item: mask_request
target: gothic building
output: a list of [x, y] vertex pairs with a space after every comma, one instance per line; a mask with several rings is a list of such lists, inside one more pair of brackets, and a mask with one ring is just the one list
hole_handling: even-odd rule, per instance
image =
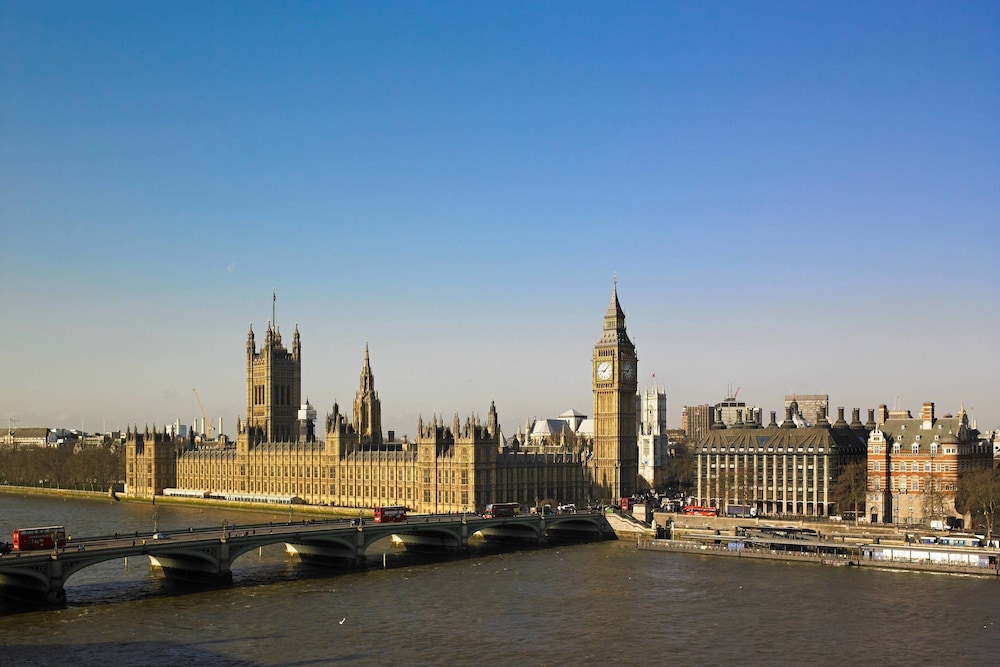
[[381, 414], [380, 401], [374, 387], [374, 379], [370, 365], [368, 345], [366, 343], [364, 365], [361, 373], [360, 384], [354, 403], [354, 421], [362, 444], [369, 445], [382, 445]]
[[322, 440], [316, 430], [316, 412], [309, 403], [301, 404], [301, 339], [296, 325], [291, 352], [283, 346], [280, 332], [269, 324], [263, 345], [258, 352], [252, 327], [247, 339], [246, 418], [238, 423], [235, 442], [204, 443], [151, 430], [130, 429], [126, 441], [126, 496], [149, 498], [174, 488], [197, 495], [202, 492], [251, 501], [297, 498], [308, 503], [358, 508], [402, 504], [416, 512], [481, 511], [488, 503], [516, 501], [527, 507], [545, 501], [585, 504], [615, 500], [635, 491], [638, 469], [635, 348], [628, 338], [615, 288], [605, 321], [604, 331], [593, 352], [594, 443], [563, 451], [513, 451], [505, 447], [495, 406], [491, 403], [485, 419], [473, 414], [462, 420], [456, 414], [449, 424], [442, 416], [418, 420], [416, 440], [395, 441], [383, 439], [380, 404], [367, 348], [352, 413], [347, 416], [335, 402], [321, 427], [326, 433]]
[[662, 388], [655, 385], [650, 389], [644, 388], [637, 397], [638, 439], [638, 452], [639, 456], [638, 473], [643, 490], [660, 488], [666, 465], [671, 455], [667, 430], [666, 405], [666, 395]]
[[247, 338], [246, 361], [247, 381], [246, 385], [247, 421], [246, 428], [252, 430], [265, 440], [273, 442], [295, 440], [298, 432], [297, 412], [301, 404], [301, 352], [300, 337], [297, 325], [294, 332], [292, 351], [288, 351], [282, 344], [281, 333], [268, 322], [264, 343], [258, 353], [255, 344], [255, 336], [251, 325]]
[[615, 281], [611, 302], [605, 314], [603, 331], [594, 348], [592, 359], [592, 385], [594, 405], [593, 413], [594, 419], [593, 454], [591, 461], [592, 495], [597, 498], [617, 499], [630, 496], [637, 490], [638, 458], [636, 405], [637, 383], [637, 358], [635, 349], [626, 332], [624, 313], [619, 303]]

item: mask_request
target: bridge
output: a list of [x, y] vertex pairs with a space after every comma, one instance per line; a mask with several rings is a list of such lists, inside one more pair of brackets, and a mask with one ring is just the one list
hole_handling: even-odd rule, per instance
[[167, 578], [211, 585], [227, 585], [233, 581], [231, 565], [241, 555], [272, 544], [285, 544], [287, 552], [296, 554], [305, 562], [353, 567], [366, 566], [366, 552], [374, 543], [387, 538], [406, 549], [442, 553], [466, 553], [470, 548], [470, 539], [509, 545], [542, 544], [550, 541], [573, 540], [588, 541], [614, 538], [614, 532], [603, 515], [595, 512], [581, 512], [572, 514], [532, 515], [488, 519], [473, 515], [410, 515], [405, 522], [383, 523], [344, 519], [317, 519], [285, 524], [253, 524], [191, 529], [181, 531], [102, 536], [71, 540], [64, 549], [18, 552], [0, 556], [0, 586], [9, 597], [36, 602], [52, 607], [66, 604], [65, 582], [74, 574], [85, 568], [105, 561], [137, 556], [148, 556], [152, 567], [161, 570]]

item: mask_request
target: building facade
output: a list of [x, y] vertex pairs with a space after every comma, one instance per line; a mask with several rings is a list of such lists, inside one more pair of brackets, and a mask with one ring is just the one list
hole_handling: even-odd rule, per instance
[[792, 419], [800, 426], [812, 426], [818, 419], [820, 413], [829, 414], [829, 397], [825, 394], [792, 394], [784, 396], [784, 408], [792, 408]]
[[753, 505], [761, 515], [826, 516], [838, 512], [831, 493], [840, 473], [848, 464], [866, 460], [868, 430], [859, 422], [830, 424], [825, 416], [812, 428], [798, 428], [792, 420], [790, 409], [786, 409], [786, 419], [779, 425], [772, 411], [769, 425], [762, 427], [753, 422], [744, 422], [739, 414], [737, 420], [741, 427], [728, 428], [720, 422], [694, 446], [696, 477], [694, 504], [716, 507], [723, 513], [727, 504]]
[[620, 305], [615, 284], [610, 304], [605, 314], [602, 335], [594, 347], [592, 359], [592, 381], [594, 426], [593, 453], [590, 463], [593, 497], [608, 500], [631, 496], [638, 488], [638, 459], [636, 401], [638, 369], [636, 351], [626, 332], [624, 313]]
[[[594, 401], [601, 413], [594, 418], [594, 443], [581, 437], [573, 449], [515, 451], [505, 446], [495, 406], [491, 404], [484, 420], [474, 414], [461, 421], [456, 413], [450, 422], [435, 414], [429, 421], [418, 419], [416, 439], [397, 442], [382, 438], [381, 410], [367, 347], [352, 414], [346, 415], [335, 402], [317, 434], [314, 409], [308, 404], [288, 407], [301, 396], [301, 339], [296, 326], [291, 352], [284, 348], [279, 332], [269, 324], [262, 348], [257, 350], [252, 327], [247, 340], [247, 418], [238, 422], [235, 441], [202, 442], [153, 429], [130, 429], [126, 437], [126, 496], [150, 498], [169, 489], [220, 494], [236, 499], [261, 500], [296, 498], [308, 503], [367, 509], [379, 505], [405, 505], [417, 512], [481, 511], [490, 502], [518, 502], [527, 507], [544, 501], [584, 504], [610, 501], [635, 490], [637, 467], [635, 376], [636, 353], [624, 330], [624, 318], [615, 290], [605, 322], [605, 334], [595, 347], [592, 361]], [[601, 432], [599, 457], [596, 432]]]
[[13, 449], [28, 447], [44, 447], [56, 444], [52, 442], [51, 433], [51, 429], [44, 427], [26, 427], [24, 428], [9, 428], [0, 435], [0, 445], [6, 448]]
[[665, 391], [660, 387], [654, 385], [651, 389], [644, 388], [637, 397], [638, 439], [638, 472], [641, 490], [655, 490], [661, 487], [668, 458], [670, 454], [667, 430], [667, 408]]
[[688, 406], [684, 406], [682, 410], [682, 422], [681, 427], [687, 437], [696, 441], [707, 435], [709, 431], [715, 423], [715, 411], [712, 405], [704, 404], [702, 405]]
[[956, 416], [936, 417], [934, 402], [924, 402], [919, 418], [913, 418], [908, 410], [887, 410], [884, 405], [879, 407], [876, 427], [869, 436], [867, 450], [868, 512], [871, 523], [938, 523], [942, 525], [959, 525], [960, 514], [955, 510], [955, 499], [959, 478], [963, 472], [993, 466], [993, 448], [980, 439], [978, 430], [971, 426], [963, 407]]
[[743, 401], [738, 400], [735, 394], [725, 398], [714, 406], [715, 410], [715, 422], [724, 424], [726, 427], [739, 426], [749, 423], [760, 424], [760, 411], [757, 407], [749, 406]]

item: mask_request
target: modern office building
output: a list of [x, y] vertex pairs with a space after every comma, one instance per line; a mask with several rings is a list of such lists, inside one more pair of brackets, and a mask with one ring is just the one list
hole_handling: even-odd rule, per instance
[[681, 427], [685, 434], [688, 438], [696, 441], [701, 439], [712, 427], [715, 421], [715, 410], [713, 406], [706, 404], [701, 405], [689, 406], [684, 406], [682, 410], [682, 422]]
[[825, 516], [840, 512], [833, 501], [833, 488], [841, 471], [850, 463], [865, 461], [868, 431], [858, 420], [849, 425], [841, 419], [836, 425], [831, 425], [824, 414], [815, 427], [799, 429], [792, 420], [791, 408], [786, 408], [786, 419], [779, 425], [773, 411], [769, 425], [762, 427], [752, 422], [748, 424], [737, 414], [739, 426], [714, 428], [694, 446], [696, 473], [694, 504], [717, 507], [722, 513], [729, 504], [752, 505], [762, 515], [809, 516]]
[[816, 422], [821, 409], [825, 414], [829, 414], [829, 398], [827, 394], [792, 394], [784, 396], [784, 405], [786, 409], [792, 406], [792, 419], [801, 426], [810, 426]]

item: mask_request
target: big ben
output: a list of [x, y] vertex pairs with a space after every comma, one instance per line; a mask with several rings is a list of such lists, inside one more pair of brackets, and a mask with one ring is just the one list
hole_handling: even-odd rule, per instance
[[615, 280], [611, 302], [605, 314], [602, 334], [594, 348], [592, 362], [592, 385], [594, 401], [594, 432], [593, 455], [590, 464], [593, 483], [593, 496], [595, 500], [614, 501], [631, 495], [635, 491], [638, 472], [638, 454], [636, 410], [637, 382], [637, 358], [634, 346], [627, 335], [624, 314], [617, 297], [617, 281]]

